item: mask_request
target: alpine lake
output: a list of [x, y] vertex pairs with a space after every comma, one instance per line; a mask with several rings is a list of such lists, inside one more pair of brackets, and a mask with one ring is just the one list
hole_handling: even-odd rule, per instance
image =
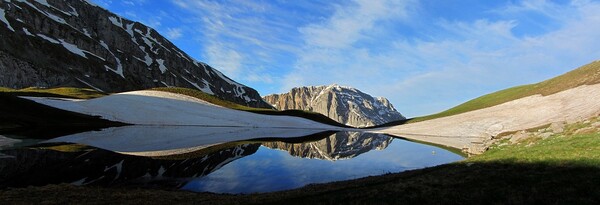
[[21, 187], [68, 183], [85, 186], [120, 187], [145, 187], [188, 190], [189, 191], [240, 194], [272, 192], [297, 188], [312, 184], [346, 180], [435, 166], [460, 160], [465, 157], [455, 151], [391, 136], [366, 132], [340, 132], [320, 130], [182, 126], [125, 126], [71, 134], [64, 136], [25, 136], [13, 134], [0, 134], [0, 187]]

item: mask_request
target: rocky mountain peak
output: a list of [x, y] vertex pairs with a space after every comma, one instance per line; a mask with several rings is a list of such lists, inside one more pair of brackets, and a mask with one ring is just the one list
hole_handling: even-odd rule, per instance
[[293, 88], [287, 93], [264, 96], [263, 99], [277, 109], [284, 110], [294, 109], [311, 111], [320, 113], [343, 124], [358, 127], [362, 127], [378, 125], [393, 121], [401, 120], [405, 119], [393, 106], [386, 98], [380, 97], [375, 98], [355, 88], [333, 84], [332, 85], [299, 87]]
[[106, 92], [119, 92], [159, 87], [183, 87], [195, 89], [241, 104], [254, 107], [269, 107], [255, 90], [234, 81], [209, 65], [197, 61], [185, 53], [155, 30], [143, 24], [121, 17], [86, 0], [2, 0], [0, 4], [0, 74], [0, 86], [13, 88], [36, 87], [84, 87]]

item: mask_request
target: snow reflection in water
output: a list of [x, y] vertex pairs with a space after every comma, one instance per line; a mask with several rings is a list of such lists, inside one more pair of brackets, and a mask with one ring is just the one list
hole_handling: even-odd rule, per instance
[[[461, 156], [440, 148], [393, 138], [386, 135], [356, 132], [324, 132], [320, 130], [282, 129], [217, 128], [195, 127], [148, 127], [130, 126], [83, 133], [52, 139], [50, 144], [42, 144], [29, 148], [20, 148], [0, 151], [0, 185], [9, 187], [63, 183], [71, 183], [83, 185], [118, 186], [158, 186], [202, 192], [233, 193], [247, 193], [275, 191], [296, 188], [312, 183], [320, 183], [343, 180], [438, 165], [460, 160]], [[64, 144], [70, 142], [79, 144]]]

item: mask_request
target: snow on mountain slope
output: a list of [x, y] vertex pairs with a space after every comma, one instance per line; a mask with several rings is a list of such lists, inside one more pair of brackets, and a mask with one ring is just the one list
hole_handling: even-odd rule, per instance
[[0, 4], [0, 74], [0, 86], [13, 88], [36, 87], [87, 87], [106, 92], [112, 93], [166, 86], [183, 87], [197, 89], [233, 102], [253, 107], [269, 107], [255, 90], [234, 81], [210, 66], [195, 60], [153, 29], [141, 23], [126, 19], [85, 0], [1, 0]]
[[139, 125], [168, 125], [213, 126], [250, 127], [295, 128], [303, 128], [337, 130], [341, 128], [323, 124], [302, 118], [298, 117], [262, 115], [220, 107], [188, 96], [160, 91], [134, 91], [110, 95], [99, 98], [87, 100], [71, 100], [51, 98], [29, 97], [24, 97], [36, 102], [61, 109], [91, 115], [101, 116], [104, 119]]
[[327, 86], [320, 86], [300, 87], [294, 88], [288, 93], [268, 95], [263, 97], [265, 101], [278, 109], [283, 110], [293, 109], [306, 110], [320, 113], [343, 124], [360, 127], [372, 126], [405, 119], [393, 106], [386, 98], [381, 97], [375, 98], [354, 88], [341, 86], [335, 84]]

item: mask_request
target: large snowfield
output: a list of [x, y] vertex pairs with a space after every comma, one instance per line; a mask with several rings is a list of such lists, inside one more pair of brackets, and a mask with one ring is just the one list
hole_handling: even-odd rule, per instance
[[251, 127], [256, 128], [298, 128], [332, 130], [340, 130], [341, 128], [320, 123], [299, 117], [263, 115], [221, 107], [209, 103], [189, 96], [160, 91], [149, 91], [135, 91], [115, 94], [99, 98], [87, 100], [75, 100], [39, 97], [25, 97], [36, 102], [61, 109], [96, 116], [100, 116], [104, 119], [138, 125], [162, 125], [185, 126]]
[[263, 115], [221, 107], [189, 96], [160, 91], [133, 91], [87, 100], [80, 100], [40, 97], [24, 97], [36, 102], [61, 109], [96, 116], [100, 116], [104, 119], [132, 124], [136, 126], [113, 127], [101, 130], [81, 133], [52, 139], [46, 142], [66, 142], [84, 144], [126, 154], [145, 156], [161, 156], [186, 153], [229, 142], [262, 138], [290, 138], [301, 137], [329, 130], [343, 130], [343, 128], [327, 125], [299, 117]]

